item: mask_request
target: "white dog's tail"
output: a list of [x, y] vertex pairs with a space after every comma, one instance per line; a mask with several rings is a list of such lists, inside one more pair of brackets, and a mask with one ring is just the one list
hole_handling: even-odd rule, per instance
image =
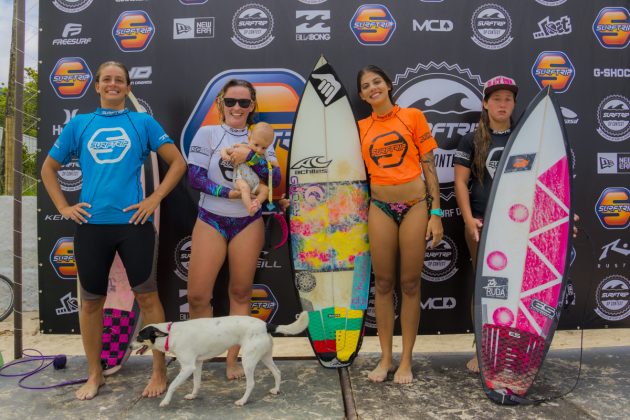
[[309, 319], [307, 311], [302, 311], [296, 321], [288, 325], [284, 325], [276, 326], [271, 324], [267, 324], [267, 332], [273, 332], [278, 333], [286, 335], [296, 335], [302, 332], [308, 327]]

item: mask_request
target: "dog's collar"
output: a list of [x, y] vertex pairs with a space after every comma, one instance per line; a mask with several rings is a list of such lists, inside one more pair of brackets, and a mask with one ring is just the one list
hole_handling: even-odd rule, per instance
[[172, 323], [171, 321], [169, 324], [168, 322], [167, 330], [168, 336], [167, 334], [165, 345], [165, 351], [168, 352], [169, 350], [169, 342], [170, 334]]

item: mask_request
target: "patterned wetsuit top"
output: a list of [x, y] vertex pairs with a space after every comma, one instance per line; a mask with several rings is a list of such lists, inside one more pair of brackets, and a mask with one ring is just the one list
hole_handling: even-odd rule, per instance
[[408, 182], [420, 176], [422, 172], [420, 157], [436, 148], [437, 144], [432, 135], [426, 119], [420, 110], [413, 108], [401, 108], [397, 104], [390, 113], [380, 116], [373, 113], [368, 117], [358, 122], [359, 126], [363, 158], [369, 173], [372, 184], [381, 185], [396, 185]]
[[67, 124], [49, 152], [49, 156], [61, 164], [67, 164], [73, 156], [77, 157], [82, 171], [83, 183], [79, 201], [88, 203], [92, 206], [88, 210], [92, 217], [87, 219], [89, 224], [127, 224], [134, 212], [123, 213], [123, 209], [131, 205], [139, 203], [144, 197], [141, 181], [141, 167], [151, 151], [156, 151], [164, 144], [173, 142], [154, 118], [148, 114], [133, 112], [126, 110], [115, 110], [98, 108], [94, 113], [78, 115]]

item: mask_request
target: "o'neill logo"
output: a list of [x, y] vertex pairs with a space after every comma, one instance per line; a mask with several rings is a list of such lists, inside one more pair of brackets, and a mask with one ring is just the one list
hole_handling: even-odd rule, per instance
[[322, 173], [327, 173], [329, 165], [331, 164], [332, 160], [328, 160], [323, 156], [314, 156], [305, 158], [297, 162], [290, 168], [294, 170], [295, 175], [309, 174]]
[[510, 44], [513, 39], [511, 35], [512, 24], [510, 16], [506, 9], [496, 4], [485, 4], [478, 8], [474, 11], [471, 19], [471, 23], [473, 34], [471, 38], [477, 45], [483, 48], [493, 50], [500, 49]]
[[249, 49], [260, 49], [270, 44], [274, 39], [273, 33], [274, 25], [274, 20], [270, 10], [259, 4], [252, 3], [244, 6], [238, 9], [235, 14], [232, 21], [232, 27], [234, 35], [231, 39], [237, 45], [242, 48]]
[[393, 94], [396, 102], [402, 107], [414, 107], [423, 111], [432, 130], [432, 134], [438, 144], [438, 148], [433, 151], [435, 158], [435, 164], [440, 182], [440, 191], [441, 199], [448, 200], [454, 197], [454, 173], [453, 160], [460, 138], [464, 135], [475, 130], [478, 124], [482, 103], [482, 91], [483, 83], [480, 76], [472, 74], [469, 69], [462, 69], [458, 64], [450, 65], [444, 62], [438, 64], [431, 62], [427, 64], [419, 64], [412, 68], [407, 68], [404, 73], [396, 75], [393, 82], [394, 90]]
[[603, 279], [598, 286], [595, 294], [597, 306], [594, 311], [602, 318], [609, 321], [619, 321], [627, 318], [630, 313], [630, 281], [625, 277], [621, 275], [612, 275]]
[[597, 129], [598, 134], [607, 140], [615, 142], [620, 142], [630, 138], [630, 101], [625, 97], [621, 95], [609, 95], [600, 102], [597, 111], [597, 118], [599, 126]]
[[458, 254], [457, 246], [454, 241], [449, 237], [444, 235], [442, 240], [436, 247], [428, 248], [432, 242], [428, 241], [425, 253], [424, 265], [421, 278], [433, 282], [440, 282], [450, 279], [458, 270], [457, 266]]

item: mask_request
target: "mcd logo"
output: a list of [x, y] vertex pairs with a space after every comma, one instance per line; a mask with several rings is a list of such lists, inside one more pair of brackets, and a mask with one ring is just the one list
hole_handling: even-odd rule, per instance
[[396, 28], [396, 22], [389, 10], [385, 6], [377, 4], [367, 4], [359, 7], [356, 11], [350, 22], [350, 28], [360, 44], [368, 46], [378, 46], [385, 45], [391, 38]]
[[550, 86], [555, 93], [563, 93], [567, 91], [575, 76], [575, 69], [569, 58], [564, 52], [558, 51], [543, 51], [537, 58], [531, 70], [533, 76], [540, 89]]
[[609, 229], [627, 229], [630, 225], [630, 190], [624, 187], [609, 187], [604, 190], [597, 201], [595, 207], [596, 214], [604, 228]]
[[613, 49], [621, 49], [627, 47], [630, 42], [630, 14], [626, 8], [622, 7], [608, 7], [601, 9], [593, 24], [593, 31], [598, 41], [604, 48]]
[[59, 60], [54, 67], [50, 75], [50, 82], [57, 96], [62, 99], [78, 99], [84, 96], [92, 80], [92, 74], [86, 62], [81, 57], [67, 57]]
[[277, 311], [278, 307], [278, 301], [268, 286], [261, 284], [254, 284], [253, 287], [251, 301], [250, 300], [251, 308], [251, 315], [266, 322], [271, 322]]
[[77, 267], [76, 269], [74, 250], [73, 237], [63, 237], [58, 239], [51, 252], [50, 257], [50, 262], [55, 272], [61, 279], [70, 280], [75, 280], [77, 276]]
[[408, 146], [405, 140], [399, 133], [394, 131], [379, 136], [373, 139], [369, 149], [370, 156], [373, 162], [380, 168], [389, 168], [399, 166], [402, 162], [408, 150]]
[[153, 37], [155, 33], [155, 27], [148, 14], [140, 10], [135, 11], [125, 11], [119, 16], [112, 30], [112, 34], [115, 41], [120, 50], [124, 52], [137, 52], [145, 50]]

